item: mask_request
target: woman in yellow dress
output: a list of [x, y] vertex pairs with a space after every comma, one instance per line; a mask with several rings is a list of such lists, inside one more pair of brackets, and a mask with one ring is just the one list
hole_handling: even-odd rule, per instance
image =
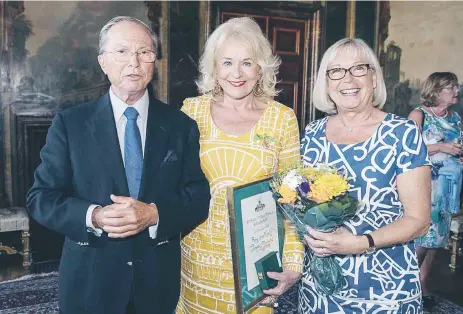
[[[210, 183], [212, 196], [209, 218], [184, 238], [182, 242], [181, 294], [176, 314], [215, 313], [236, 313], [232, 261], [226, 192], [227, 186], [240, 185], [270, 176], [284, 163], [298, 161], [300, 157], [299, 133], [297, 120], [293, 110], [273, 100], [275, 94], [276, 76], [281, 60], [272, 53], [271, 46], [256, 23], [251, 18], [236, 18], [228, 21], [217, 28], [208, 39], [200, 64], [200, 78], [197, 83], [202, 96], [186, 99], [182, 110], [197, 122], [200, 133], [200, 156], [202, 168]], [[303, 247], [293, 227], [285, 221], [285, 233], [282, 257], [283, 273], [269, 273], [270, 277], [278, 280], [278, 287], [263, 291], [269, 296], [264, 303], [270, 305], [256, 307], [247, 312], [254, 314], [273, 313], [272, 305], [276, 298], [299, 280], [303, 261]]]

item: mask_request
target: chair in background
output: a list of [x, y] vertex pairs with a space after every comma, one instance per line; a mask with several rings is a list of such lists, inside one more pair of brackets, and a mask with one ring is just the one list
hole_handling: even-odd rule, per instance
[[17, 207], [13, 207], [11, 208], [0, 208], [0, 255], [22, 254], [23, 258], [23, 266], [27, 271], [31, 264], [30, 258], [29, 237], [29, 218], [25, 208]]
[[448, 247], [449, 247], [451, 255], [450, 262], [449, 266], [452, 271], [454, 271], [461, 266], [461, 256], [463, 256], [462, 248], [463, 232], [463, 215], [459, 215], [452, 218], [451, 225], [451, 230]]

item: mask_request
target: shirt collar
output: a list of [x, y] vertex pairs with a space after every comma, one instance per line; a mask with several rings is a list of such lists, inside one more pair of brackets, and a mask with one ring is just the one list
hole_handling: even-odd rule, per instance
[[[116, 96], [112, 90], [110, 87], [109, 94], [113, 110], [114, 116], [115, 121], [118, 122], [121, 118], [126, 109], [130, 106], [126, 104], [126, 103]], [[147, 120], [149, 101], [148, 92], [146, 89], [144, 95], [132, 106], [137, 110], [141, 119], [145, 121]]]

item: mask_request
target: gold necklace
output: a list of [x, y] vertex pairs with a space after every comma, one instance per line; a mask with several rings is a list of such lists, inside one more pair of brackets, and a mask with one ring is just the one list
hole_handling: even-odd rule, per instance
[[[353, 127], [348, 126], [344, 121], [341, 114], [339, 112], [338, 114], [339, 118], [340, 118], [343, 125], [347, 128], [348, 132], [352, 132], [353, 131]], [[373, 109], [368, 116], [362, 121], [362, 123], [369, 119], [372, 115]]]
[[237, 121], [233, 121], [230, 123], [234, 126], [233, 127], [232, 135], [236, 135], [236, 127], [238, 122]]

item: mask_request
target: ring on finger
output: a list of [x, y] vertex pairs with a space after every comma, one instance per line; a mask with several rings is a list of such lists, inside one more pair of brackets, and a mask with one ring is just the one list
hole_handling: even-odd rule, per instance
[[270, 305], [274, 307], [275, 308], [279, 306], [278, 301], [277, 303], [277, 298], [276, 296], [272, 296], [271, 299]]
[[275, 300], [273, 296], [267, 296], [266, 298], [261, 301], [260, 305], [263, 306], [268, 306], [272, 304], [274, 304], [272, 303], [276, 301]]
[[[278, 303], [277, 305], [276, 300], [277, 298], [274, 296], [268, 296], [262, 303], [261, 302], [259, 306], [268, 307], [274, 307], [278, 306]], [[276, 303], [276, 306], [275, 305]]]

